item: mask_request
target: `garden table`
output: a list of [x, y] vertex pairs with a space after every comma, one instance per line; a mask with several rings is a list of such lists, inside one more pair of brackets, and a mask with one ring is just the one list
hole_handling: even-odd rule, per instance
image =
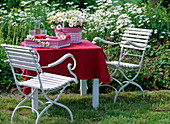
[[[40, 62], [41, 66], [45, 66], [49, 64], [50, 63], [54, 62], [67, 53], [71, 53], [75, 57], [77, 65], [75, 70], [73, 71], [77, 76], [78, 79], [80, 79], [80, 89], [81, 95], [86, 95], [86, 80], [89, 79], [94, 79], [93, 82], [93, 94], [92, 105], [96, 110], [99, 105], [99, 80], [105, 84], [109, 84], [110, 82], [110, 77], [105, 60], [105, 55], [102, 49], [98, 46], [94, 44], [87, 40], [82, 40], [81, 43], [77, 44], [71, 44], [70, 46], [57, 49], [55, 48], [36, 48], [34, 47], [38, 52], [40, 56]], [[67, 76], [71, 76], [67, 68], [67, 64], [69, 63], [73, 63], [73, 61], [69, 58], [63, 62], [58, 66], [46, 69], [43, 69], [43, 71], [51, 73], [59, 74]], [[22, 70], [23, 74], [34, 75], [37, 73], [27, 70]], [[34, 108], [38, 109], [38, 105], [37, 101], [33, 101], [32, 105], [33, 105]], [[31, 88], [27, 88], [22, 91], [27, 94], [31, 92]], [[38, 90], [34, 97], [38, 97]], [[26, 44], [22, 41], [21, 46], [23, 46]], [[24, 80], [28, 80], [27, 76]]]

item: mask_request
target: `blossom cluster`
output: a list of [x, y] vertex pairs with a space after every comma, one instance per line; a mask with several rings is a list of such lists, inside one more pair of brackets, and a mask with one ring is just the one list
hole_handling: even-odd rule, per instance
[[[68, 26], [69, 27], [82, 27], [84, 23], [86, 23], [87, 22], [86, 17], [87, 19], [87, 14], [77, 10], [68, 10], [70, 11], [62, 12], [57, 12], [55, 15], [48, 17], [48, 20], [50, 20], [51, 28], [54, 29], [52, 28], [57, 28], [57, 30], [59, 30], [63, 28]], [[50, 13], [49, 15], [51, 15]]]
[[[99, 33], [102, 35], [106, 35], [109, 36], [114, 37], [118, 34], [119, 34], [123, 31], [125, 27], [141, 27], [145, 25], [145, 23], [149, 23], [151, 21], [147, 17], [145, 13], [145, 7], [139, 7], [135, 4], [130, 3], [126, 3], [123, 5], [121, 5], [117, 2], [119, 1], [103, 0], [97, 0], [96, 2], [98, 6], [96, 9], [96, 6], [91, 6], [87, 7], [86, 11], [95, 10], [96, 10], [93, 14], [89, 14], [89, 17], [88, 17], [91, 27], [92, 28], [84, 28], [84, 33], [90, 33], [94, 32]], [[145, 28], [144, 26], [143, 28]]]

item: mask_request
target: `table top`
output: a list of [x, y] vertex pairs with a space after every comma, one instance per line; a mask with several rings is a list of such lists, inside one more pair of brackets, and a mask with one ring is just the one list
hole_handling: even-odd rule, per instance
[[[75, 57], [77, 65], [75, 70], [73, 71], [77, 76], [78, 79], [90, 79], [99, 78], [99, 80], [106, 84], [109, 84], [110, 82], [110, 77], [105, 60], [105, 56], [103, 50], [98, 46], [94, 44], [87, 40], [82, 40], [81, 43], [75, 44], [71, 44], [70, 46], [61, 48], [35, 48], [38, 52], [40, 56], [40, 62], [39, 62], [41, 66], [45, 66], [53, 62], [54, 62], [60, 58], [65, 54], [70, 53]], [[62, 63], [54, 67], [46, 69], [43, 69], [43, 71], [51, 73], [59, 74], [69, 76], [71, 76], [67, 68], [67, 64], [69, 63], [73, 63], [72, 59], [68, 58]], [[32, 73], [32, 75], [34, 75], [33, 72], [26, 70], [24, 70], [23, 73], [25, 74]], [[23, 43], [22, 41], [21, 46], [24, 46], [24, 42]]]

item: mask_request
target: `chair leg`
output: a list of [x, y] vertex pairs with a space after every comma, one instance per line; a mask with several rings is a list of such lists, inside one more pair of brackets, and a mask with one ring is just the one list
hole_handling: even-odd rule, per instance
[[114, 87], [110, 85], [104, 84], [101, 82], [99, 85], [99, 87], [103, 86], [107, 86], [113, 88], [117, 93], [117, 89]]
[[[122, 86], [123, 86], [121, 82], [115, 78], [114, 77], [110, 77], [117, 82]], [[121, 90], [124, 92], [124, 89]]]
[[16, 110], [18, 109], [20, 105], [22, 105], [25, 101], [29, 99], [29, 97], [27, 97], [19, 103], [15, 108], [12, 114], [11, 118], [11, 122], [13, 122], [13, 119], [15, 115]]
[[144, 98], [145, 96], [144, 92], [141, 86], [135, 82], [131, 81], [133, 82], [129, 82], [132, 84], [140, 88], [140, 89], [142, 92]]
[[51, 103], [46, 107], [45, 107], [37, 117], [36, 122], [36, 124], [38, 124], [40, 118], [45, 111], [47, 112], [48, 109], [54, 104], [58, 105], [66, 109], [69, 113], [71, 117], [72, 123], [74, 120], [73, 119], [73, 115], [70, 109], [66, 106], [60, 103], [57, 103], [57, 102], [62, 94], [66, 88], [66, 87], [70, 85], [68, 83], [60, 92], [60, 93], [56, 99], [54, 100], [52, 100], [47, 97], [45, 92], [43, 92], [43, 93], [45, 97], [45, 98], [49, 101], [45, 103]]
[[44, 108], [41, 112], [37, 117], [35, 124], [38, 124], [40, 118], [45, 111], [47, 112], [48, 108], [49, 108], [54, 104], [52, 103], [50, 104]]
[[53, 101], [51, 102], [62, 107], [66, 109], [69, 113], [71, 117], [72, 123], [74, 120], [73, 119], [73, 115], [70, 109], [66, 106], [62, 104], [57, 102], [64, 91], [67, 87], [68, 86], [70, 85], [68, 83], [60, 92], [60, 93], [57, 98]]
[[73, 118], [73, 116], [71, 110], [66, 106], [62, 104], [57, 102], [64, 91], [67, 87], [68, 85], [69, 87], [68, 83], [60, 92], [60, 93], [57, 98], [53, 101], [51, 101], [51, 102], [64, 108], [68, 111], [71, 117], [72, 123], [74, 121]]
[[[21, 106], [26, 100], [31, 99], [37, 100], [39, 102], [45, 107], [47, 106], [40, 100], [33, 97], [32, 98], [33, 93], [32, 93], [29, 95], [22, 94], [25, 96], [25, 99], [20, 102], [15, 108], [12, 114], [11, 119], [11, 124], [13, 121], [13, 119], [15, 115], [16, 110], [20, 108], [29, 108], [33, 110], [37, 113], [37, 117], [38, 119], [39, 115], [38, 111], [29, 106]], [[46, 114], [48, 114], [48, 112], [46, 109]], [[19, 90], [20, 92], [20, 89]]]
[[20, 102], [15, 108], [12, 114], [11, 118], [11, 122], [13, 122], [13, 118], [14, 118], [16, 110], [20, 107], [18, 106], [21, 106], [26, 100], [30, 99], [30, 98], [32, 94], [28, 95], [27, 95], [23, 93], [22, 92], [20, 88], [21, 87], [17, 85], [17, 87], [19, 91], [20, 93], [21, 91], [21, 94], [25, 96], [25, 99]]
[[72, 123], [74, 120], [73, 119], [73, 115], [70, 109], [66, 106], [60, 103], [55, 102], [54, 104], [58, 105], [64, 108], [69, 112], [71, 119]]
[[[33, 97], [30, 97], [30, 98], [35, 100], [39, 102], [45, 107], [47, 106], [40, 100]], [[46, 112], [47, 116], [48, 114], [48, 109]]]
[[[25, 96], [25, 99], [20, 102], [15, 108], [12, 114], [11, 119], [11, 124], [13, 121], [13, 119], [15, 115], [17, 109], [22, 108], [29, 108], [33, 110], [37, 113], [37, 118], [39, 115], [39, 114], [37, 110], [29, 106], [21, 106], [25, 101], [29, 99], [33, 99], [33, 96], [32, 98], [30, 94], [30, 96], [29, 95]], [[46, 107], [46, 105], [40, 100], [37, 101], [39, 102]], [[47, 111], [46, 112], [48, 115]]]
[[17, 85], [17, 87], [20, 93], [25, 96], [25, 99], [20, 102], [15, 108], [12, 114], [11, 118], [11, 122], [13, 122], [13, 119], [15, 115], [16, 110], [21, 107], [18, 106], [21, 106], [26, 100], [30, 99], [30, 98], [32, 95], [33, 94], [27, 95], [23, 93], [22, 92], [20, 88], [21, 87]]
[[120, 88], [116, 93], [114, 100], [114, 103], [116, 103], [117, 95], [118, 97], [119, 92], [125, 88], [125, 87], [131, 82], [127, 83]]
[[73, 115], [70, 109], [66, 106], [60, 103], [58, 103], [54, 101], [55, 102], [53, 102], [43, 109], [39, 115], [38, 117], [37, 115], [36, 124], [38, 124], [40, 118], [45, 111], [46, 111], [54, 104], [58, 105], [66, 109], [69, 113], [71, 117], [72, 123], [74, 120], [73, 119]]

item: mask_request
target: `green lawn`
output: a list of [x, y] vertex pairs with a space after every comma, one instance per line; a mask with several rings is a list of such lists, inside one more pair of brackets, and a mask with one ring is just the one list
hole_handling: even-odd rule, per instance
[[[156, 91], [152, 92], [148, 91], [145, 91], [146, 98], [142, 98], [142, 92], [123, 92], [119, 94], [116, 104], [113, 103], [114, 93], [106, 94], [100, 94], [100, 106], [96, 111], [92, 107], [92, 94], [83, 97], [77, 94], [63, 94], [59, 101], [64, 104], [68, 106], [72, 110], [73, 114], [74, 120], [73, 124], [95, 124], [93, 123], [102, 124], [158, 124], [170, 124], [170, 91]], [[11, 115], [13, 110], [17, 104], [21, 101], [21, 97], [17, 95], [13, 96], [9, 94], [4, 95], [0, 95], [0, 124], [9, 124]], [[53, 124], [58, 123], [65, 124], [71, 123], [70, 115], [66, 110], [60, 107], [54, 105], [54, 106], [49, 109], [49, 115], [43, 114], [39, 122], [41, 124]], [[33, 114], [30, 109], [20, 109], [16, 113], [14, 120], [14, 124], [31, 124], [35, 123], [36, 115], [35, 113]], [[26, 104], [30, 106], [31, 102], [28, 102]], [[43, 106], [40, 106], [41, 111]], [[39, 97], [43, 99], [42, 95]]]

